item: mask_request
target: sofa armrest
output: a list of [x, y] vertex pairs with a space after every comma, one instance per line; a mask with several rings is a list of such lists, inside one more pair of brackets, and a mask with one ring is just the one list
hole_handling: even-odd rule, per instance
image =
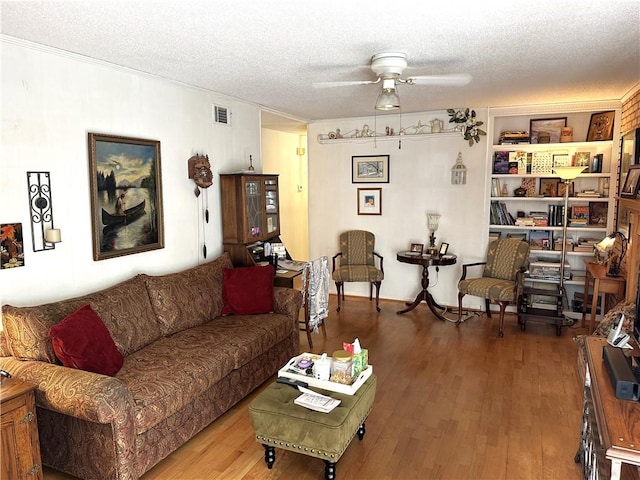
[[112, 423], [125, 424], [134, 421], [130, 416], [134, 410], [134, 404], [130, 393], [126, 386], [117, 378], [39, 361], [23, 361], [10, 357], [0, 357], [0, 367], [8, 372], [13, 376], [37, 386], [35, 393], [37, 406], [88, 421], [105, 424]]
[[302, 296], [301, 292], [293, 288], [281, 287], [274, 287], [274, 312], [277, 313], [286, 315], [296, 322], [296, 328], [299, 314], [302, 304]]

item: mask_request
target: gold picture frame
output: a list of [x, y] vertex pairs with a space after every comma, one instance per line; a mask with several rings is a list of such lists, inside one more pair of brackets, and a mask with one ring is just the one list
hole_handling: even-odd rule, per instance
[[90, 186], [93, 236], [93, 258], [97, 261], [164, 248], [164, 237], [160, 154], [160, 141], [94, 133], [88, 133], [90, 175]]
[[613, 139], [613, 131], [615, 116], [615, 111], [606, 111], [592, 114], [587, 136], [586, 140], [587, 142], [596, 141], [609, 141]]

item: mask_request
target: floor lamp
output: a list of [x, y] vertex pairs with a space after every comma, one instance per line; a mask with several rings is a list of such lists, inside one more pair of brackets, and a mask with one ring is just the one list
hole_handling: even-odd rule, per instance
[[570, 185], [573, 180], [579, 176], [586, 167], [574, 166], [559, 166], [553, 168], [554, 173], [560, 177], [563, 181], [565, 186], [564, 193], [564, 205], [562, 229], [562, 242], [560, 273], [560, 293], [564, 293], [564, 275], [566, 256], [566, 238], [568, 222], [568, 201]]

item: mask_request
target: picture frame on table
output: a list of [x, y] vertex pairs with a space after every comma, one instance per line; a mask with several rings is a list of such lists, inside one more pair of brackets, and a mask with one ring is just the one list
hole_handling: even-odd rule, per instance
[[370, 155], [368, 156], [352, 156], [352, 183], [389, 183], [389, 155]]
[[424, 244], [416, 243], [411, 243], [409, 253], [415, 255], [419, 255], [423, 254]]
[[559, 143], [560, 141], [561, 132], [562, 128], [566, 127], [567, 117], [558, 117], [554, 118], [530, 119], [530, 141], [532, 144], [545, 143]]
[[446, 255], [449, 247], [449, 244], [445, 242], [442, 242], [440, 246], [439, 253], [440, 256], [442, 256]]
[[97, 261], [164, 248], [164, 241], [160, 141], [129, 137], [94, 133], [88, 133], [90, 184], [93, 242], [93, 258]]
[[381, 215], [382, 210], [381, 203], [381, 188], [357, 188], [358, 205], [358, 215]]
[[613, 131], [615, 116], [615, 111], [606, 111], [592, 114], [586, 140], [587, 142], [596, 141], [608, 141], [613, 139]]
[[620, 193], [620, 196], [624, 198], [630, 198], [635, 199], [637, 195], [638, 191], [638, 187], [640, 183], [640, 165], [633, 165], [630, 166]]

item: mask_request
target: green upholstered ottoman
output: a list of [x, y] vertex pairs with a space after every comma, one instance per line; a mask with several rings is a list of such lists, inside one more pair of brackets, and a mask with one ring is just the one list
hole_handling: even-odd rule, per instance
[[294, 399], [301, 394], [297, 389], [278, 383], [271, 384], [253, 400], [249, 407], [251, 420], [256, 436], [256, 440], [264, 446], [267, 466], [271, 469], [275, 461], [275, 447], [322, 459], [325, 463], [325, 480], [335, 480], [336, 464], [356, 434], [362, 439], [365, 433], [365, 421], [373, 406], [376, 388], [376, 377], [372, 374], [353, 396], [314, 388], [318, 392], [341, 400], [341, 404], [329, 413], [313, 411], [294, 403]]

